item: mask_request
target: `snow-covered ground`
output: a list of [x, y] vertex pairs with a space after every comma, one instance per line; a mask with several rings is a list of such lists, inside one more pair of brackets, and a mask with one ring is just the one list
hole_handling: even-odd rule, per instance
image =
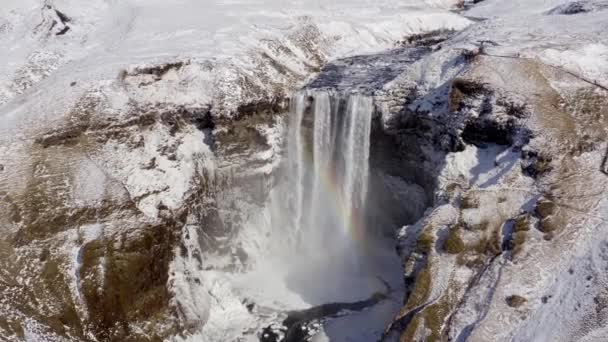
[[[463, 29], [470, 21], [444, 10], [455, 1], [413, 1], [397, 4], [386, 1], [273, 1], [215, 1], [211, 2], [189, 1], [122, 1], [94, 0], [85, 2], [70, 0], [45, 1], [33, 0], [4, 2], [0, 12], [0, 47], [4, 52], [0, 58], [0, 104], [4, 104], [2, 128], [8, 128], [9, 118], [38, 122], [59, 116], [87, 89], [104, 80], [116, 80], [122, 70], [138, 65], [190, 59], [207, 67], [202, 70], [190, 70], [191, 97], [179, 99], [184, 103], [220, 101], [219, 97], [226, 97], [227, 115], [240, 103], [250, 100], [238, 84], [238, 78], [253, 76], [251, 82], [264, 88], [264, 84], [254, 78], [261, 52], [275, 59], [291, 72], [304, 78], [320, 60], [389, 47], [406, 35], [441, 28]], [[62, 35], [56, 35], [62, 30], [56, 10], [68, 17], [66, 24], [70, 29]], [[158, 100], [176, 95], [174, 89], [157, 94]], [[22, 95], [28, 99], [25, 104], [15, 98]], [[286, 75], [276, 75], [278, 83]]]
[[[232, 118], [240, 105], [262, 102], [285, 96], [331, 59], [390, 48], [408, 35], [439, 29], [462, 29], [472, 22], [450, 11], [456, 0], [415, 0], [404, 2], [359, 0], [355, 1], [226, 1], [60, 0], [6, 0], [0, 8], [0, 141], [0, 187], [17, 197], [31, 181], [31, 168], [49, 153], [61, 154], [53, 170], [66, 179], [63, 186], [69, 189], [65, 206], [97, 206], [109, 197], [134, 199], [139, 210], [151, 220], [158, 219], [162, 206], [175, 211], [182, 206], [195, 177], [206, 167], [211, 174], [216, 166], [206, 143], [210, 133], [187, 128], [175, 136], [158, 123], [152, 129], [128, 131], [127, 144], [119, 139], [69, 154], [40, 150], [34, 138], [50, 136], [67, 128], [93, 122], [128, 123], [131, 116], [156, 108], [175, 109], [181, 106], [198, 110], [210, 109], [215, 118]], [[205, 272], [202, 289], [192, 282], [197, 263], [177, 257], [171, 267], [171, 290], [175, 295], [173, 304], [181, 307], [185, 325], [207, 323], [198, 338], [207, 341], [226, 341], [241, 336], [240, 329], [257, 328], [261, 323], [244, 308], [240, 291], [259, 299], [276, 297], [274, 307], [303, 307], [320, 302], [336, 294], [335, 300], [361, 299], [382, 286], [375, 277], [356, 278], [362, 288], [344, 292], [335, 289], [304, 300], [294, 289], [285, 289], [285, 296], [277, 293], [285, 284], [284, 274], [277, 274], [273, 287], [266, 287], [255, 279], [257, 273], [246, 274], [242, 279], [229, 274]], [[68, 259], [69, 287], [75, 302], [81, 304], [79, 277], [79, 248], [71, 243], [86, 244], [90, 239], [70, 240], [59, 252]], [[31, 339], [54, 339], [36, 324], [28, 324], [24, 333]], [[258, 154], [271, 168], [277, 151]], [[108, 225], [100, 239], [120, 233], [120, 227]], [[5, 234], [16, 231], [18, 226], [12, 224], [2, 227]], [[174, 155], [163, 152], [167, 146], [176, 148]], [[222, 296], [219, 304], [212, 297], [216, 293]], [[268, 165], [260, 170], [268, 174]], [[385, 312], [382, 321], [389, 319]]]
[[[104, 198], [125, 196], [137, 199], [137, 207], [150, 221], [159, 218], [161, 204], [175, 211], [182, 205], [200, 168], [213, 170], [218, 167], [212, 150], [206, 142], [212, 133], [190, 127], [175, 135], [158, 123], [151, 130], [132, 131], [133, 145], [112, 141], [92, 151], [53, 150], [48, 157], [34, 146], [34, 139], [75, 122], [88, 111], [79, 104], [83, 99], [95, 98], [98, 118], [119, 122], [127, 121], [134, 102], [137, 109], [191, 107], [201, 111], [208, 109], [215, 119], [234, 119], [241, 105], [271, 102], [304, 84], [329, 61], [354, 55], [371, 54], [392, 48], [409, 35], [440, 29], [462, 30], [426, 57], [403, 68], [402, 73], [381, 87], [389, 94], [415, 85], [422, 94], [448, 95], [440, 88], [464, 72], [508, 96], [529, 104], [537, 114], [529, 122], [539, 136], [530, 145], [555, 152], [572, 142], [560, 125], [569, 119], [559, 110], [568, 103], [545, 106], [544, 99], [558, 97], [567, 99], [569, 89], [577, 90], [594, 82], [608, 87], [608, 7], [606, 1], [524, 0], [485, 0], [460, 13], [451, 11], [458, 0], [315, 0], [249, 0], [201, 1], [189, 0], [4, 0], [0, 10], [0, 188], [12, 195], [23, 192], [29, 180], [29, 172], [43, 156], [68, 175], [59, 190], [78, 206], [95, 206]], [[603, 301], [605, 244], [595, 238], [605, 235], [606, 205], [600, 193], [607, 188], [602, 175], [588, 174], [602, 160], [599, 147], [573, 159], [582, 179], [552, 180], [571, 187], [565, 194], [582, 193], [584, 206], [568, 214], [575, 219], [553, 245], [544, 244], [539, 233], [532, 237], [530, 259], [515, 266], [501, 258], [475, 286], [493, 290], [468, 297], [449, 332], [456, 335], [476, 324], [473, 340], [605, 340], [604, 328], [593, 326], [585, 316]], [[237, 274], [212, 269], [201, 270], [193, 255], [182, 256], [176, 248], [170, 279], [174, 305], [181, 308], [182, 319], [197, 332], [189, 339], [213, 342], [255, 338], [256, 329], [277, 319], [278, 311], [338, 301], [358, 300], [384, 288], [377, 275], [393, 284], [401, 281], [400, 267], [387, 253], [371, 256], [369, 272], [353, 276], [303, 262], [308, 278], [276, 270], [289, 269], [259, 249], [257, 267]], [[440, 187], [462, 180], [478, 193], [509, 192], [509, 199], [496, 209], [513, 216], [549, 186], [532, 184], [518, 172], [518, 153], [493, 147], [486, 149], [469, 146], [463, 151], [449, 155], [439, 178]], [[375, 338], [400, 305], [400, 292], [394, 292], [390, 299], [370, 309], [329, 322], [316, 339], [366, 341]], [[107, 233], [96, 225], [86, 225], [84, 238], [69, 234], [62, 252], [72, 261], [67, 267], [70, 292], [78, 304], [82, 303], [78, 276], [80, 245]], [[282, 123], [262, 128], [273, 142], [269, 151], [256, 151], [256, 156], [267, 163], [255, 172], [269, 174], [277, 167]], [[256, 229], [268, 218], [265, 213], [249, 216], [240, 239], [249, 243], [249, 251], [264, 246]], [[502, 297], [518, 292], [530, 299], [530, 308], [520, 312], [509, 309], [498, 296], [488, 303], [495, 290]], [[446, 289], [453, 259], [443, 258], [437, 262], [437, 286], [432, 289], [433, 298]], [[486, 55], [472, 70], [459, 59], [463, 50], [475, 50], [482, 44]], [[440, 207], [430, 216], [447, 221], [455, 215], [455, 208]], [[450, 121], [434, 111], [432, 98], [417, 104], [437, 119]], [[24, 333], [29, 340], [45, 339], [34, 323]], [[488, 210], [471, 211], [465, 216], [473, 223], [477, 216], [496, 214]], [[557, 67], [584, 78], [588, 83], [577, 81], [550, 68]], [[197, 242], [195, 221], [182, 233]], [[586, 283], [566, 272], [568, 268], [582, 269]], [[385, 120], [400, 112], [388, 105], [382, 108]], [[252, 300], [259, 306], [253, 314], [246, 309], [245, 300]], [[161, 148], [175, 146], [175, 156], [163, 155]], [[1, 234], [14, 233], [16, 225], [0, 227]], [[455, 278], [462, 280], [471, 274], [457, 268]], [[545, 288], [551, 292], [555, 300], [543, 303]], [[514, 56], [531, 62], [522, 66], [510, 61]], [[195, 244], [185, 246], [190, 253], [200, 247]], [[554, 247], [565, 250], [557, 258]], [[325, 284], [310, 283], [311, 277]], [[595, 186], [600, 194], [590, 194]], [[478, 306], [485, 305], [481, 316]], [[545, 70], [537, 62], [549, 65]]]
[[[432, 258], [433, 288], [429, 297], [430, 303], [442, 305], [465, 286], [471, 286], [457, 305], [457, 310], [443, 326], [434, 327], [454, 340], [487, 341], [606, 340], [603, 295], [597, 294], [605, 279], [597, 275], [604, 262], [603, 232], [606, 228], [605, 194], [607, 178], [599, 169], [606, 150], [605, 104], [589, 107], [587, 93], [599, 103], [605, 103], [607, 80], [608, 14], [606, 1], [507, 1], [485, 0], [463, 13], [477, 22], [442, 44], [442, 49], [421, 60], [386, 87], [394, 91], [412, 84], [431, 91], [427, 97], [411, 106], [410, 110], [429, 110], [429, 116], [440, 119], [445, 113], [440, 105], [443, 94], [441, 86], [457, 77], [482, 84], [493, 92], [485, 99], [493, 104], [486, 109], [493, 115], [501, 115], [500, 103], [491, 102], [501, 97], [523, 105], [528, 114], [522, 125], [531, 130], [531, 142], [524, 141], [525, 148], [540, 151], [551, 156], [555, 170], [548, 176], [535, 181], [528, 175], [522, 174], [521, 154], [518, 149], [501, 151], [491, 147], [466, 146], [465, 150], [447, 155], [438, 180], [440, 189], [456, 184], [464, 189], [461, 197], [476, 198], [479, 203], [435, 208], [419, 225], [406, 228], [403, 233], [419, 229], [421, 225], [433, 225], [439, 241], [451, 229], [457, 229], [464, 221], [469, 228], [461, 234], [465, 240], [476, 234], [470, 232], [496, 219], [514, 217], [522, 213], [534, 216], [535, 208], [544, 196], [551, 197], [559, 209], [552, 219], [560, 233], [555, 236], [542, 236], [543, 228], [533, 228], [528, 234], [525, 250], [511, 261], [503, 254], [493, 259], [478, 277], [467, 275], [471, 268], [451, 263], [452, 256], [438, 247]], [[453, 117], [453, 125], [465, 124], [461, 120], [482, 120], [484, 106], [479, 106]], [[481, 54], [470, 64], [459, 63], [463, 49]], [[595, 140], [594, 147], [578, 153], [575, 147], [585, 139]], [[514, 295], [521, 295], [527, 303], [516, 309], [507, 299]], [[503, 220], [505, 232], [509, 229], [508, 220]], [[432, 296], [443, 293], [443, 301]], [[581, 8], [565, 14], [567, 8]], [[426, 336], [421, 328], [417, 337]], [[535, 217], [530, 225], [538, 227]]]

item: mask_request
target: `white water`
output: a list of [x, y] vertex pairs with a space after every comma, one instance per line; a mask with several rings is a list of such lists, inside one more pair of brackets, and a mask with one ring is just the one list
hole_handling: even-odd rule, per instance
[[[304, 91], [293, 96], [288, 124], [284, 160], [275, 186], [271, 191], [265, 210], [261, 212], [254, 210], [240, 233], [239, 243], [248, 255], [248, 269], [243, 273], [205, 272], [203, 278], [213, 285], [211, 291], [219, 301], [212, 309], [208, 331], [215, 330], [227, 331], [234, 325], [224, 319], [231, 316], [242, 327], [256, 325], [250, 332], [282, 319], [278, 315], [283, 311], [304, 309], [321, 304], [340, 302], [353, 302], [370, 298], [373, 293], [386, 291], [385, 281], [397, 290], [391, 294], [392, 298], [366, 310], [333, 320], [319, 333], [319, 341], [374, 341], [381, 335], [385, 325], [398, 310], [402, 301], [400, 262], [394, 251], [393, 241], [381, 240], [378, 236], [366, 235], [365, 214], [369, 175], [370, 138], [373, 110], [373, 99], [362, 95], [315, 91]], [[256, 304], [265, 313], [249, 315], [242, 304], [245, 300]]]
[[[348, 95], [326, 92], [303, 91], [293, 96], [287, 141], [287, 164], [286, 177], [278, 195], [288, 203], [276, 200], [275, 205], [281, 206], [281, 210], [275, 210], [279, 217], [273, 217], [274, 222], [292, 222], [286, 233], [294, 235], [292, 247], [305, 254], [316, 254], [320, 249], [333, 251], [338, 254], [356, 248], [356, 238], [361, 236], [365, 227], [365, 210], [369, 172], [369, 151], [373, 103], [371, 98], [356, 94]], [[354, 255], [341, 255], [350, 258]]]
[[[274, 305], [277, 297], [291, 298], [289, 303], [281, 302], [279, 306], [302, 308], [331, 302], [367, 299], [374, 291], [384, 291], [384, 285], [377, 277], [390, 278], [384, 274], [385, 266], [389, 269], [397, 259], [391, 242], [379, 241], [378, 237], [369, 235], [365, 217], [369, 175], [369, 158], [372, 117], [374, 108], [372, 99], [363, 95], [321, 91], [302, 91], [292, 97], [287, 133], [284, 163], [276, 186], [271, 192], [266, 214], [260, 222], [251, 222], [243, 231], [242, 241], [247, 253], [252, 259], [252, 274], [258, 274], [255, 281], [263, 280], [262, 287], [275, 287], [262, 302]], [[301, 300], [292, 301], [294, 294]]]

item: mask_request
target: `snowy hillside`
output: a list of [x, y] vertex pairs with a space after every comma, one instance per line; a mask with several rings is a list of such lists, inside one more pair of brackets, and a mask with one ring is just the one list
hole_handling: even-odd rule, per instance
[[[307, 3], [298, 1], [228, 2], [203, 3], [195, 1], [181, 1], [168, 4], [163, 1], [41, 1], [10, 1], [3, 5], [0, 38], [2, 50], [2, 104], [51, 75], [50, 84], [61, 84], [61, 89], [71, 90], [62, 94], [61, 104], [67, 106], [86, 89], [103, 80], [115, 80], [122, 70], [140, 65], [190, 60], [200, 66], [189, 75], [198, 82], [190, 85], [232, 111], [235, 103], [259, 100], [274, 94], [261, 83], [261, 74], [267, 74], [275, 85], [291, 84], [289, 80], [305, 77], [321, 62], [328, 58], [366, 50], [390, 47], [406, 35], [439, 28], [463, 28], [469, 21], [440, 9], [449, 6], [450, 1], [419, 1], [396, 6], [387, 1], [383, 3], [362, 1], [356, 2]], [[265, 90], [253, 96], [237, 86], [238, 80], [243, 78]], [[206, 99], [196, 98], [181, 98], [183, 102]], [[277, 61], [278, 71], [269, 65], [271, 61]], [[51, 86], [46, 88], [50, 95], [56, 94]], [[166, 92], [156, 101], [172, 96]], [[58, 106], [56, 99], [49, 105]], [[66, 88], [73, 82], [77, 83], [71, 88]]]
[[4, 0], [0, 14], [0, 340], [15, 341], [531, 341], [602, 341], [608, 339], [605, 289], [608, 168], [606, 161], [608, 122], [608, 1], [524, 0], [406, 0], [314, 0], [161, 1], [157, 0]]

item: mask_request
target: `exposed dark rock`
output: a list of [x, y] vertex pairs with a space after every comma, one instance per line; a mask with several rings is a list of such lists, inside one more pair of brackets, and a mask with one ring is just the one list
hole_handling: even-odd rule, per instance
[[[91, 242], [82, 247], [82, 266], [79, 273], [81, 279], [83, 279], [82, 290], [89, 312], [89, 327], [99, 339], [116, 341], [135, 337], [139, 334], [130, 329], [129, 322], [150, 321], [160, 324], [170, 316], [169, 307], [170, 294], [167, 285], [169, 263], [173, 256], [173, 250], [180, 227], [178, 222], [174, 221], [140, 228], [136, 236], [113, 236]], [[104, 271], [100, 272], [102, 266]]]
[[518, 125], [512, 120], [508, 120], [505, 122], [499, 122], [492, 119], [478, 118], [468, 121], [462, 133], [462, 138], [466, 143], [478, 145], [483, 145], [485, 143], [493, 143], [499, 145], [512, 145], [514, 141], [514, 137], [517, 133]]
[[434, 30], [426, 33], [410, 35], [399, 43], [404, 46], [417, 47], [427, 47], [431, 46], [436, 45], [446, 40], [456, 32], [453, 30]]
[[270, 102], [244, 105], [239, 108], [239, 114], [236, 120], [229, 122], [217, 122], [217, 128], [222, 128], [214, 130], [215, 147], [219, 149], [219, 153], [227, 157], [242, 153], [248, 150], [264, 150], [269, 148], [266, 138], [259, 130], [258, 126], [262, 124], [267, 124], [271, 122], [273, 117], [286, 112], [286, 103], [280, 99], [276, 99]]
[[[385, 131], [380, 123], [374, 124], [372, 129], [369, 166], [371, 175], [368, 198], [368, 220], [370, 226], [383, 227], [383, 232], [392, 236], [394, 229], [403, 225], [413, 223], [421, 217], [425, 208], [432, 204], [435, 181], [432, 173], [424, 167], [427, 157], [423, 147], [429, 144], [423, 130], [425, 125], [424, 121], [417, 121], [406, 128]], [[411, 201], [419, 204], [404, 208], [402, 203]], [[408, 191], [399, 191], [400, 186]], [[392, 180], [387, 183], [387, 179]]]
[[518, 295], [512, 295], [505, 298], [506, 302], [510, 307], [517, 308], [525, 304], [527, 301], [528, 300], [523, 297]]
[[584, 1], [574, 1], [566, 4], [561, 5], [549, 11], [548, 14], [553, 15], [557, 14], [566, 15], [570, 15], [584, 13], [590, 11], [591, 9], [588, 3]]
[[551, 171], [552, 169], [551, 163], [553, 159], [549, 156], [535, 151], [526, 150], [522, 150], [522, 169], [524, 173], [533, 178], [537, 178]]
[[64, 28], [56, 33], [57, 36], [65, 35], [70, 29], [70, 27], [66, 25], [65, 24]]
[[275, 325], [271, 325], [271, 326], [266, 327], [260, 332], [259, 337], [260, 342], [280, 342], [283, 340], [284, 336], [284, 327]]
[[496, 100], [496, 105], [505, 108], [506, 113], [508, 116], [512, 116], [519, 119], [523, 119], [529, 117], [530, 113], [525, 103], [518, 103], [508, 100], [504, 98], [500, 98]]
[[603, 174], [608, 175], [608, 148], [607, 150], [604, 154], [604, 155], [600, 169]]
[[467, 10], [474, 6], [474, 5], [482, 2], [485, 0], [460, 0], [460, 2], [456, 6], [462, 10]]
[[522, 251], [523, 245], [527, 239], [530, 228], [530, 214], [522, 214], [513, 219], [512, 224], [512, 229], [510, 233], [505, 237], [503, 245], [505, 249], [513, 251], [513, 256], [517, 256]]
[[56, 9], [54, 9], [54, 10], [56, 14], [59, 18], [64, 24], [70, 22], [71, 22], [71, 17], [70, 19], [67, 15], [60, 11]]
[[148, 163], [142, 166], [142, 169], [149, 170], [153, 169], [157, 166], [157, 162], [156, 157], [153, 157]]
[[287, 108], [287, 104], [283, 98], [276, 98], [269, 101], [265, 101], [240, 105], [237, 110], [239, 120], [244, 116], [251, 116], [255, 115], [259, 118], [263, 118], [267, 116], [272, 116], [280, 113], [284, 113]]
[[460, 209], [465, 209], [478, 208], [480, 203], [479, 202], [479, 198], [473, 193], [467, 193], [466, 195], [462, 197], [460, 204]]
[[460, 119], [459, 131], [453, 126], [451, 133], [459, 143], [460, 149], [465, 144], [472, 144], [483, 147], [487, 144], [497, 144], [519, 148], [527, 143], [531, 135], [522, 123], [522, 119], [527, 118], [530, 114], [525, 104], [500, 94], [483, 82], [466, 78], [457, 78], [452, 81], [448, 94], [448, 110]]
[[466, 79], [456, 78], [452, 83], [451, 89], [449, 95], [449, 107], [451, 111], [457, 111], [462, 109], [465, 104], [465, 100], [468, 98], [482, 96], [491, 94], [491, 91], [488, 86], [482, 83]]
[[464, 49], [461, 54], [462, 57], [466, 63], [471, 63], [475, 61], [480, 55], [481, 57], [482, 51], [483, 50], [480, 46], [479, 48], [469, 49]]
[[351, 92], [356, 91], [363, 94], [371, 94], [382, 88], [386, 84], [394, 79], [404, 71], [405, 67], [432, 51], [429, 47], [404, 47], [398, 48], [379, 54], [354, 56], [334, 61], [326, 65], [321, 71], [319, 75], [308, 84], [305, 88], [316, 89], [332, 89], [339, 91]]
[[70, 126], [47, 134], [35, 140], [36, 143], [42, 145], [42, 147], [47, 148], [51, 146], [64, 145], [71, 146], [75, 145], [79, 143], [79, 139], [88, 128], [88, 124], [80, 124], [78, 125]]
[[175, 70], [179, 71], [183, 66], [188, 64], [188, 62], [178, 61], [171, 63], [167, 63], [153, 66], [139, 67], [133, 70], [132, 72], [128, 73], [128, 76], [141, 75], [154, 75], [158, 80], [162, 78], [165, 74], [171, 70]]

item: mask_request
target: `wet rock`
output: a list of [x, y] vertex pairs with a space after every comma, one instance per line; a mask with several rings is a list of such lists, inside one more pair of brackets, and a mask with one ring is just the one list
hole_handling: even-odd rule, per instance
[[387, 293], [375, 293], [368, 299], [356, 302], [348, 303], [330, 303], [317, 306], [305, 310], [293, 311], [287, 312], [287, 316], [281, 325], [273, 324], [263, 329], [259, 336], [260, 342], [302, 342], [309, 341], [312, 336], [319, 331], [322, 326], [323, 321], [338, 316], [341, 312], [350, 311], [360, 311], [377, 304], [382, 301], [387, 299], [392, 290], [387, 287]]

